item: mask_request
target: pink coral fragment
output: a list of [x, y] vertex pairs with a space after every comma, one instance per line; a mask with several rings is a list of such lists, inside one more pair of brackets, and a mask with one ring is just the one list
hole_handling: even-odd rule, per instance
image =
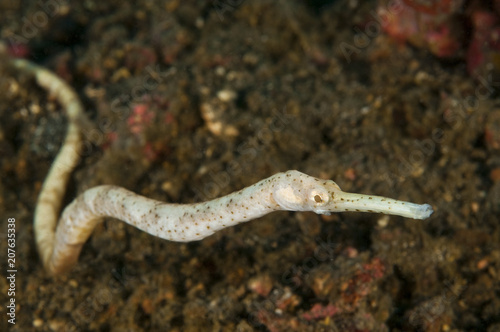
[[144, 104], [139, 104], [134, 106], [132, 113], [127, 120], [127, 123], [131, 132], [137, 135], [143, 131], [145, 127], [151, 123], [154, 117], [154, 112], [148, 110], [148, 106]]
[[341, 309], [340, 309], [332, 304], [327, 304], [329, 305], [324, 306], [318, 303], [317, 303], [307, 312], [302, 315], [303, 318], [309, 321], [311, 320], [315, 320], [322, 319], [327, 317], [331, 317], [341, 312]]

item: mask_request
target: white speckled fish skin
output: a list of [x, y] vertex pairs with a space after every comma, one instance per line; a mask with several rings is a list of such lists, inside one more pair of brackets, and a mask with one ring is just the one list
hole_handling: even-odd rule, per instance
[[[39, 85], [56, 98], [65, 110], [69, 120], [65, 141], [43, 184], [34, 214], [34, 227], [37, 246], [44, 265], [50, 273], [57, 274], [69, 270], [76, 262], [83, 245], [99, 222], [105, 217], [111, 217], [122, 220], [153, 235], [172, 241], [188, 242], [202, 239], [221, 229], [254, 219], [276, 210], [309, 211], [324, 214], [345, 211], [378, 212], [418, 219], [425, 219], [433, 213], [431, 206], [427, 204], [420, 205], [377, 196], [343, 193], [334, 181], [318, 179], [296, 171], [290, 171], [279, 173], [237, 192], [208, 202], [193, 204], [170, 204], [157, 201], [141, 196], [116, 186], [99, 186], [86, 191], [65, 208], [58, 224], [57, 218], [70, 174], [79, 160], [82, 143], [80, 123], [88, 122], [78, 97], [74, 90], [57, 76], [48, 70], [22, 59], [12, 59], [8, 62], [19, 71], [34, 75]], [[5, 46], [0, 42], [0, 56], [5, 56]]]
[[113, 217], [124, 221], [150, 234], [172, 241], [186, 242], [200, 240], [221, 229], [254, 219], [277, 210], [308, 211], [325, 214], [344, 211], [381, 212], [420, 219], [428, 217], [432, 211], [428, 205], [421, 205], [375, 196], [345, 193], [332, 181], [318, 179], [297, 171], [288, 171], [284, 173], [278, 173], [251, 186], [223, 197], [207, 202], [192, 204], [169, 204], [144, 197], [116, 186], [100, 186], [88, 190], [80, 196], [65, 209], [56, 232], [55, 245], [49, 266], [53, 273], [60, 273], [66, 271], [76, 262], [80, 249], [91, 234], [96, 224], [106, 217]]

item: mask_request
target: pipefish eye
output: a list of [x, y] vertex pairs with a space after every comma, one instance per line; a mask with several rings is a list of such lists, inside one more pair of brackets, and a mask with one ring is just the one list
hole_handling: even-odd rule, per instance
[[327, 192], [324, 192], [320, 190], [313, 190], [310, 195], [310, 198], [315, 205], [323, 205], [329, 202], [329, 196]]

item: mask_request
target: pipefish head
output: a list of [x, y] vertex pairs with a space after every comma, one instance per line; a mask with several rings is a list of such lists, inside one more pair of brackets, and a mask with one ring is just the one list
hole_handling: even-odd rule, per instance
[[278, 179], [278, 184], [275, 188], [273, 195], [274, 200], [285, 210], [296, 211], [311, 211], [320, 214], [329, 214], [336, 211], [335, 206], [335, 196], [342, 191], [335, 182], [330, 180], [322, 180], [294, 170], [281, 173]]
[[341, 212], [345, 211], [379, 213], [402, 216], [407, 218], [420, 219], [427, 219], [433, 212], [432, 207], [428, 204], [418, 204], [402, 201], [380, 196], [344, 192], [340, 188], [334, 181], [315, 178], [297, 171], [289, 171], [285, 173], [280, 173], [276, 180], [278, 185], [274, 187], [273, 198], [283, 210], [302, 211], [311, 211], [319, 214], [323, 214], [327, 215], [333, 212]]

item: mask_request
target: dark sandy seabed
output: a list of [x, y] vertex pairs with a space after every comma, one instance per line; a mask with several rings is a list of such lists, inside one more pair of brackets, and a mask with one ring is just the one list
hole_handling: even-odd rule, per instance
[[[325, 217], [309, 213], [278, 212], [220, 232], [204, 240], [186, 244], [161, 240], [115, 220], [105, 220], [85, 245], [77, 265], [68, 275], [52, 278], [44, 272], [34, 245], [32, 219], [38, 192], [64, 136], [66, 119], [58, 104], [29, 77], [1, 64], [0, 109], [0, 227], [1, 276], [6, 276], [7, 218], [16, 218], [16, 325], [7, 324], [8, 279], [0, 278], [0, 331], [500, 331], [500, 204], [500, 183], [496, 171], [500, 166], [499, 151], [485, 143], [485, 126], [499, 121], [499, 92], [466, 76], [464, 63], [444, 63], [422, 50], [399, 44], [380, 33], [348, 60], [339, 49], [342, 42], [353, 44], [354, 28], [376, 4], [371, 2], [352, 7], [349, 1], [339, 1], [328, 7], [316, 8], [299, 1], [179, 1], [58, 1], [59, 13], [44, 21], [40, 12], [52, 13], [44, 1], [0, 1], [2, 40], [19, 41], [15, 49], [37, 63], [53, 70], [77, 90], [95, 127], [85, 129], [86, 149], [68, 187], [67, 202], [84, 190], [99, 184], [116, 184], [156, 199], [187, 203], [213, 198], [242, 188], [282, 170], [297, 169], [314, 176], [335, 180], [344, 191], [363, 192], [433, 205], [435, 213], [425, 222], [373, 214], [343, 213]], [[28, 27], [38, 17], [38, 27]]]

